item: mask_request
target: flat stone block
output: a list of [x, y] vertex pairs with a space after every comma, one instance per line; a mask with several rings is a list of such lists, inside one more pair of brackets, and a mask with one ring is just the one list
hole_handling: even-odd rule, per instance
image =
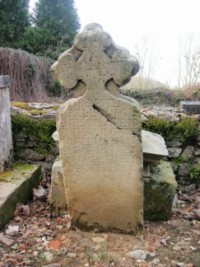
[[16, 165], [9, 170], [0, 174], [0, 229], [2, 229], [5, 225], [12, 217], [13, 213], [15, 210], [17, 203], [26, 203], [28, 199], [30, 199], [32, 195], [32, 189], [37, 186], [41, 178], [41, 170], [40, 166], [36, 165], [31, 165], [26, 164], [22, 165]]
[[161, 158], [162, 157], [168, 156], [168, 151], [166, 147], [164, 138], [161, 135], [144, 130], [142, 130], [142, 146], [144, 155], [151, 155], [151, 157], [156, 156]]
[[200, 114], [200, 101], [181, 101], [180, 103], [180, 107], [181, 111], [191, 115], [194, 114]]
[[173, 201], [176, 193], [177, 183], [173, 171], [171, 167], [170, 162], [165, 161], [161, 161], [160, 164], [150, 164], [150, 178], [144, 178], [144, 219], [153, 221], [160, 220], [166, 220], [170, 219], [172, 209]]

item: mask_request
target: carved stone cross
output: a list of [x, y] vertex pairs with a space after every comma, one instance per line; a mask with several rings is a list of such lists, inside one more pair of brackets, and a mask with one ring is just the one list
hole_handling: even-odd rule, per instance
[[[142, 210], [143, 204], [142, 159], [141, 132], [141, 123], [140, 114], [137, 102], [119, 94], [118, 90], [121, 85], [125, 83], [137, 72], [139, 67], [136, 59], [130, 55], [128, 51], [115, 45], [108, 33], [104, 32], [98, 24], [90, 24], [81, 33], [76, 36], [73, 47], [61, 55], [58, 60], [52, 67], [53, 76], [59, 80], [66, 90], [76, 91], [77, 98], [68, 99], [57, 112], [57, 128], [59, 140], [60, 162], [55, 162], [52, 174], [51, 203], [60, 208], [67, 206], [73, 224], [86, 228], [115, 229], [126, 232], [135, 231], [143, 220]], [[61, 201], [61, 196], [66, 196], [66, 202]]]
[[70, 90], [76, 87], [79, 81], [83, 82], [87, 88], [87, 92], [90, 96], [100, 95], [106, 88], [106, 83], [112, 80], [118, 88], [123, 82], [128, 80], [131, 76], [136, 74], [139, 68], [137, 60], [133, 57], [131, 57], [127, 50], [123, 49], [123, 50], [115, 46], [109, 34], [105, 32], [103, 32], [101, 26], [96, 24], [91, 24], [86, 27], [83, 32], [77, 35], [75, 39], [73, 48], [67, 51], [61, 55], [56, 63], [52, 66], [52, 70], [55, 72], [55, 76], [66, 89]]

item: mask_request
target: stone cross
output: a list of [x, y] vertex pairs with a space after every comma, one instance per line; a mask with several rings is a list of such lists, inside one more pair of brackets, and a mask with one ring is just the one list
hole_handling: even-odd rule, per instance
[[10, 112], [10, 107], [9, 86], [9, 76], [4, 75], [0, 75], [0, 172], [4, 171], [6, 167], [8, 167], [11, 161], [12, 157], [12, 149], [13, 151], [12, 142], [11, 121]]
[[[76, 36], [73, 47], [61, 55], [58, 60], [51, 68], [54, 77], [59, 80], [66, 89], [75, 92], [74, 97], [65, 103], [59, 110], [57, 114], [57, 127], [61, 162], [56, 164], [53, 170], [51, 194], [51, 203], [61, 207], [67, 206], [72, 219], [73, 224], [87, 228], [114, 229], [125, 232], [135, 231], [142, 223], [143, 199], [142, 164], [141, 125], [139, 106], [137, 102], [119, 94], [119, 87], [130, 79], [132, 75], [136, 74], [139, 68], [137, 60], [130, 55], [128, 51], [115, 45], [110, 35], [102, 30], [101, 26], [97, 24], [90, 24], [80, 33]], [[66, 205], [60, 199], [61, 194], [66, 196]], [[56, 176], [56, 169], [60, 171]]]
[[106, 89], [105, 85], [108, 81], [112, 79], [119, 87], [129, 77], [135, 74], [138, 70], [138, 66], [137, 62], [135, 58], [130, 56], [128, 52], [124, 49], [119, 52], [119, 50], [113, 47], [112, 56], [110, 58], [108, 52], [106, 55], [105, 49], [112, 45], [112, 39], [107, 33], [103, 32], [101, 28], [97, 26], [92, 28], [94, 29], [92, 38], [88, 38], [89, 33], [91, 32], [91, 24], [85, 28], [85, 30], [76, 37], [74, 44], [75, 48], [83, 52], [77, 57], [72, 53], [69, 52], [62, 54], [58, 62], [56, 62], [52, 69], [56, 69], [57, 75], [64, 87], [69, 89], [74, 88], [77, 84], [79, 80], [86, 84], [88, 93], [92, 94], [95, 98], [96, 95], [101, 95], [102, 91]]

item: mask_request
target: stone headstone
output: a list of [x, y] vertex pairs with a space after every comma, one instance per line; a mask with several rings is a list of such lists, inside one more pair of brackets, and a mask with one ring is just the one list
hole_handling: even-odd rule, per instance
[[9, 83], [9, 76], [4, 75], [0, 75], [0, 172], [3, 172], [7, 166], [9, 166], [10, 163], [12, 158], [12, 152], [13, 148], [12, 143], [11, 120], [10, 113], [10, 104]]
[[61, 55], [58, 60], [51, 68], [54, 77], [59, 80], [64, 87], [72, 92], [73, 98], [64, 103], [57, 113], [57, 127], [59, 143], [60, 157], [63, 170], [65, 192], [67, 201], [67, 206], [72, 219], [72, 223], [87, 228], [94, 228], [107, 230], [116, 229], [125, 232], [135, 231], [143, 222], [143, 192], [142, 169], [141, 120], [138, 102], [119, 95], [119, 87], [127, 82], [134, 75], [138, 72], [139, 66], [137, 60], [130, 55], [128, 51], [115, 45], [110, 35], [102, 30], [101, 26], [97, 24], [90, 24], [79, 34], [75, 38], [73, 47]]

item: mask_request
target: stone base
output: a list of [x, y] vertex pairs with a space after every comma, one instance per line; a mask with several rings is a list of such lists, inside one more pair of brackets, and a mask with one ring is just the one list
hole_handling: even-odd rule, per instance
[[170, 219], [172, 209], [173, 201], [176, 193], [177, 183], [173, 171], [171, 167], [170, 162], [162, 161], [158, 164], [153, 164], [153, 163], [149, 165], [150, 172], [149, 177], [144, 177], [144, 219], [153, 221], [160, 220], [166, 220]]
[[17, 203], [26, 203], [28, 199], [30, 199], [32, 195], [32, 189], [37, 186], [41, 178], [41, 168], [37, 165], [31, 165], [25, 164], [23, 165], [17, 165], [8, 171], [0, 174], [0, 229], [2, 229], [5, 225], [12, 217], [13, 213], [15, 210]]
[[[145, 198], [144, 207], [144, 217], [146, 220], [150, 220], [154, 221], [159, 220], [166, 220], [170, 219], [172, 208], [173, 201], [176, 193], [177, 183], [172, 169], [170, 163], [171, 162], [161, 161], [159, 164], [153, 163], [146, 165], [145, 166], [144, 171], [146, 170], [144, 177], [144, 200]], [[56, 161], [53, 166], [51, 187], [50, 202], [54, 210], [64, 213], [67, 209], [67, 205], [65, 196], [65, 192], [63, 184], [63, 171], [62, 166], [60, 161]]]
[[52, 211], [54, 210], [59, 212], [63, 212], [67, 210], [67, 206], [65, 190], [64, 186], [63, 173], [62, 165], [60, 160], [54, 162], [52, 169], [51, 186], [49, 202], [51, 206]]

